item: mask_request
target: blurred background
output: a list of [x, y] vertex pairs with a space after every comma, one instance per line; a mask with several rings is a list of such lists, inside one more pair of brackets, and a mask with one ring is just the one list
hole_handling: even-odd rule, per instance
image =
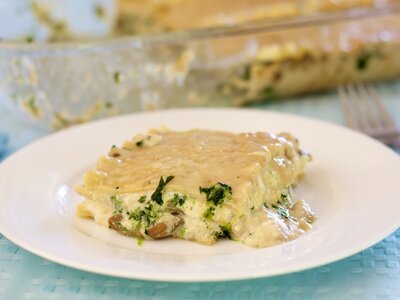
[[52, 129], [57, 129], [103, 117], [139, 111], [176, 107], [211, 106], [241, 106], [268, 101], [284, 101], [288, 97], [330, 90], [345, 82], [392, 80], [400, 76], [400, 2], [393, 0], [309, 0], [289, 1], [267, 0], [93, 0], [0, 0], [0, 98], [12, 113], [36, 125]]
[[[97, 119], [135, 112], [181, 107], [247, 107], [277, 111], [315, 118], [342, 125], [346, 123], [346, 110], [339, 106], [343, 98], [355, 98], [355, 107], [361, 108], [361, 98], [381, 98], [394, 119], [381, 141], [392, 146], [387, 138], [397, 136], [398, 146], [400, 141], [397, 125], [400, 118], [400, 0], [133, 0], [0, 0], [0, 161], [27, 144], [60, 129]], [[400, 231], [398, 230], [381, 242], [340, 262], [298, 273], [254, 280], [210, 283], [166, 283], [119, 279], [74, 270], [31, 254], [0, 235], [0, 299], [117, 299], [145, 298], [158, 299], [342, 299], [400, 299]], [[380, 102], [363, 111], [380, 110]], [[371, 81], [377, 88], [375, 93], [368, 93]], [[346, 84], [365, 81], [369, 85], [350, 85]], [[368, 123], [365, 117], [360, 124]]]

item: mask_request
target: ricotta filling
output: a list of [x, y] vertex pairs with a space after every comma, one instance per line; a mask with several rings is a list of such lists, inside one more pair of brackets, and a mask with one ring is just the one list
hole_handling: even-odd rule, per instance
[[218, 131], [194, 130], [183, 132], [176, 132], [164, 129], [150, 131], [147, 135], [139, 135], [126, 142], [120, 147], [112, 146], [107, 156], [99, 159], [96, 169], [86, 173], [83, 184], [76, 188], [77, 192], [86, 198], [77, 207], [77, 216], [93, 218], [97, 223], [108, 226], [122, 234], [142, 239], [158, 239], [168, 237], [190, 240], [207, 245], [213, 244], [221, 237], [239, 241], [251, 247], [265, 247], [291, 240], [309, 230], [316, 217], [306, 202], [293, 196], [292, 188], [303, 171], [304, 166], [310, 159], [310, 155], [299, 149], [298, 142], [294, 137], [286, 133], [275, 135], [264, 133], [248, 133], [236, 134]]

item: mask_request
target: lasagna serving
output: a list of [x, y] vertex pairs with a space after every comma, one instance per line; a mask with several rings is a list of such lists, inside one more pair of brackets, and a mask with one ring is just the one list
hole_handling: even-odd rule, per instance
[[312, 156], [300, 149], [297, 139], [288, 133], [270, 134], [264, 132], [235, 134], [221, 131], [197, 130], [178, 132], [162, 129], [154, 129], [143, 135], [138, 135], [127, 141], [120, 147], [113, 145], [107, 154], [99, 159], [95, 169], [86, 172], [82, 185], [77, 186], [76, 191], [85, 198], [77, 207], [77, 216], [91, 218], [98, 223], [127, 236], [150, 240], [170, 237], [188, 240], [207, 245], [214, 244], [220, 236], [237, 241], [253, 247], [265, 247], [294, 239], [309, 229], [316, 217], [304, 200], [295, 198], [292, 194], [292, 189]]

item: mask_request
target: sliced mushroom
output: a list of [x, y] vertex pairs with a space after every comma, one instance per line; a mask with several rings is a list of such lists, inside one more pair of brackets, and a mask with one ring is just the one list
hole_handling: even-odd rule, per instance
[[136, 237], [137, 238], [141, 238], [143, 237], [139, 230], [134, 230], [134, 231], [124, 228], [120, 223], [123, 218], [124, 217], [120, 214], [119, 214], [111, 216], [108, 220], [109, 226], [116, 231], [126, 236]]
[[169, 235], [168, 228], [166, 224], [164, 223], [157, 223], [157, 224], [147, 230], [147, 234], [151, 237], [155, 239], [158, 239], [166, 237]]
[[157, 223], [153, 226], [147, 229], [147, 235], [154, 239], [159, 239], [167, 237], [173, 235], [174, 232], [180, 227], [184, 224], [184, 220], [179, 216], [174, 215], [170, 213], [165, 213], [165, 214], [161, 216]]

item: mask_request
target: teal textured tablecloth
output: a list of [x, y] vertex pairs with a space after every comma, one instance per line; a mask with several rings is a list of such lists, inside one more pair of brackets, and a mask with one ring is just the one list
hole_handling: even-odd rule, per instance
[[[335, 263], [302, 272], [280, 276], [252, 280], [210, 283], [167, 283], [122, 279], [93, 274], [65, 267], [29, 253], [15, 245], [0, 234], [0, 299], [161, 299], [331, 299], [400, 299], [400, 228], [398, 230], [379, 243], [355, 255]], [[343, 119], [336, 93], [323, 94], [284, 101], [253, 106], [257, 108], [292, 113], [342, 124]], [[34, 140], [49, 133], [48, 130], [36, 128], [12, 116], [5, 108], [0, 98], [0, 160], [17, 149]], [[380, 93], [396, 121], [400, 126], [400, 83], [391, 83], [380, 86]], [[400, 189], [399, 194], [395, 195], [400, 202]]]

